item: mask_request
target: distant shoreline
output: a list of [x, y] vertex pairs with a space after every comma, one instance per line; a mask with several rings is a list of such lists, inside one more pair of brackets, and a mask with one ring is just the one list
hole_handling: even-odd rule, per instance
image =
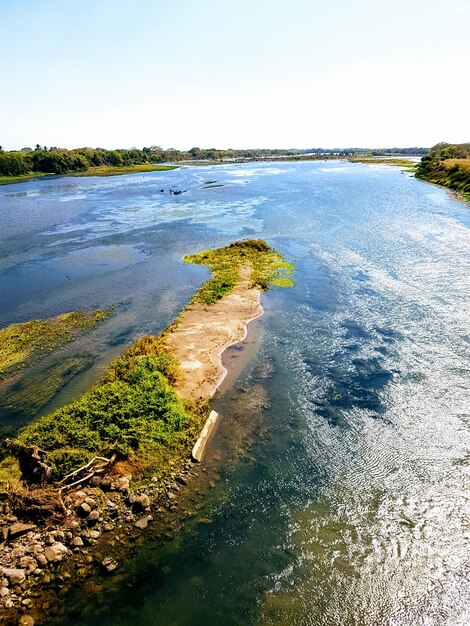
[[62, 174], [46, 173], [36, 172], [19, 176], [0, 176], [0, 185], [16, 184], [22, 182], [27, 182], [31, 180], [42, 178], [80, 177], [97, 176], [103, 177], [130, 174], [146, 173], [156, 171], [167, 171], [177, 169], [179, 165], [156, 165], [143, 164], [131, 166], [104, 166], [96, 167], [83, 171], [71, 172]]

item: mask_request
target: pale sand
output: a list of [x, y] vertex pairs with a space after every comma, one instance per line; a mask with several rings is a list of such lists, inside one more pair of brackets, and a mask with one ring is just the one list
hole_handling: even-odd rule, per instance
[[243, 266], [240, 270], [240, 279], [233, 291], [212, 305], [195, 304], [189, 307], [183, 312], [174, 331], [167, 335], [166, 342], [172, 353], [179, 360], [183, 375], [174, 387], [184, 400], [211, 399], [228, 372], [222, 365], [221, 356], [226, 348], [245, 339], [247, 332], [247, 324], [261, 315], [263, 310], [260, 304], [260, 290], [250, 288], [251, 266]]

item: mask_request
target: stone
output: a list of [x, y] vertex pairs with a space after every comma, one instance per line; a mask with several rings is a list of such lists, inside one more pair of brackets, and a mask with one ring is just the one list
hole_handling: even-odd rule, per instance
[[99, 511], [95, 510], [93, 510], [88, 517], [86, 521], [87, 521], [88, 524], [94, 524], [98, 521], [100, 516]]
[[99, 531], [95, 531], [91, 530], [92, 531], [89, 531], [88, 535], [90, 539], [98, 539], [100, 535], [100, 533]]
[[27, 524], [18, 522], [11, 525], [8, 530], [8, 534], [10, 538], [16, 538], [33, 530], [37, 527], [32, 524]]
[[84, 545], [84, 543], [81, 537], [75, 537], [72, 541], [72, 545], [76, 547], [83, 547]]
[[24, 615], [20, 617], [18, 624], [20, 626], [34, 626], [35, 622], [35, 621], [32, 616], [28, 615]]
[[62, 541], [62, 543], [65, 539], [65, 533], [61, 530], [56, 530], [51, 533], [55, 538], [58, 541]]
[[10, 555], [12, 559], [21, 558], [25, 553], [25, 548], [21, 546], [15, 546], [11, 551]]
[[112, 478], [109, 476], [104, 476], [101, 480], [101, 488], [103, 489], [107, 489], [111, 488], [112, 484]]
[[77, 511], [77, 515], [78, 513], [79, 517], [84, 518], [88, 517], [91, 511], [91, 507], [90, 506], [87, 502], [83, 502], [78, 508]]
[[134, 526], [139, 529], [142, 530], [146, 528], [147, 528], [149, 521], [153, 520], [151, 515], [147, 515], [135, 522]]
[[92, 508], [96, 506], [96, 500], [90, 497], [86, 497], [85, 499], [85, 503], [86, 503]]
[[114, 487], [118, 490], [124, 492], [128, 490], [130, 485], [131, 476], [122, 476], [117, 478], [114, 482]]
[[10, 584], [14, 585], [23, 583], [25, 581], [26, 577], [25, 571], [23, 569], [13, 568], [4, 568], [3, 573], [8, 580]]
[[150, 506], [151, 502], [149, 496], [144, 493], [139, 496], [137, 501], [144, 510], [150, 508]]
[[3, 598], [4, 598], [10, 594], [10, 592], [8, 588], [6, 587], [1, 587], [0, 590], [0, 597]]
[[4, 607], [8, 609], [13, 608], [14, 604], [13, 600], [12, 599], [8, 599], [5, 603]]
[[19, 563], [20, 567], [26, 570], [26, 574], [30, 574], [31, 573], [35, 570], [37, 566], [37, 562], [33, 557], [29, 556], [23, 556], [19, 561]]
[[35, 558], [39, 566], [44, 567], [46, 566], [48, 561], [44, 553], [36, 553]]
[[115, 570], [118, 566], [118, 563], [111, 557], [106, 557], [101, 563], [101, 564], [108, 573], [110, 573]]
[[64, 557], [68, 550], [62, 543], [58, 542], [44, 550], [44, 554], [46, 558], [49, 562], [56, 562], [61, 561]]
[[9, 582], [7, 578], [5, 576], [3, 579], [2, 577], [1, 583], [1, 587], [7, 587], [9, 586]]
[[33, 600], [30, 598], [26, 598], [22, 600], [21, 604], [24, 606], [29, 608], [32, 607], [33, 603]]

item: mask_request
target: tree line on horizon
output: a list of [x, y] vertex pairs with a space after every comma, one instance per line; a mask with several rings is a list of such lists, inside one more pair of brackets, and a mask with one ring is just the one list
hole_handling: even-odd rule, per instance
[[61, 174], [84, 171], [94, 167], [126, 167], [145, 164], [158, 164], [170, 162], [207, 160], [212, 161], [254, 159], [267, 159], [277, 157], [326, 156], [354, 156], [359, 155], [382, 156], [398, 154], [414, 155], [427, 153], [427, 148], [362, 149], [358, 148], [342, 149], [332, 149], [314, 148], [305, 150], [295, 149], [271, 149], [221, 150], [213, 148], [205, 149], [194, 147], [187, 151], [172, 149], [164, 149], [158, 146], [126, 149], [81, 148], [68, 150], [63, 148], [41, 146], [37, 144], [34, 148], [24, 148], [20, 150], [6, 151], [0, 147], [0, 176], [19, 176], [37, 173]]

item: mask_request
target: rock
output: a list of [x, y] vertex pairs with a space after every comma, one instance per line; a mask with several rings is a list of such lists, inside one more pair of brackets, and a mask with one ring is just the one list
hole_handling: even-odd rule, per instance
[[32, 616], [28, 615], [24, 615], [20, 617], [18, 624], [20, 626], [34, 626], [35, 622]]
[[25, 555], [25, 551], [24, 547], [20, 546], [15, 546], [11, 551], [10, 555], [12, 559], [20, 558], [24, 556]]
[[106, 523], [104, 527], [104, 531], [109, 532], [113, 530], [114, 528], [114, 524], [110, 523]]
[[98, 539], [100, 535], [100, 533], [99, 531], [95, 531], [91, 530], [90, 532], [89, 530], [88, 537], [91, 539]]
[[7, 587], [9, 586], [9, 582], [7, 578], [5, 576], [3, 579], [2, 577], [1, 583], [1, 587]]
[[37, 553], [35, 556], [35, 558], [39, 566], [44, 567], [46, 566], [48, 561], [44, 553]]
[[76, 547], [83, 547], [84, 545], [84, 543], [81, 537], [75, 537], [72, 541], [72, 545]]
[[1, 587], [0, 590], [0, 597], [3, 598], [4, 598], [9, 595], [10, 592], [8, 588], [6, 587]]
[[169, 493], [168, 491], [167, 496], [169, 500], [174, 500], [176, 499], [176, 495], [174, 493], [170, 492]]
[[92, 508], [96, 506], [96, 502], [94, 498], [90, 497], [86, 497], [85, 500], [86, 503]]
[[147, 494], [143, 493], [138, 498], [138, 502], [142, 508], [143, 510], [151, 508], [150, 507], [151, 502], [149, 497]]
[[56, 562], [61, 561], [64, 557], [68, 550], [62, 543], [58, 542], [44, 550], [44, 554], [46, 558], [49, 562]]
[[26, 574], [30, 574], [31, 573], [36, 569], [38, 564], [37, 562], [33, 557], [29, 556], [25, 556], [20, 559], [19, 563], [20, 567], [26, 570]]
[[11, 585], [20, 584], [24, 582], [26, 578], [25, 572], [23, 569], [13, 568], [4, 568], [3, 573], [8, 580]]
[[35, 525], [31, 524], [27, 524], [18, 522], [11, 525], [8, 530], [8, 534], [10, 538], [18, 537], [31, 531], [35, 529]]
[[56, 530], [51, 533], [57, 541], [62, 541], [62, 543], [65, 539], [65, 533], [61, 530]]
[[113, 484], [116, 490], [124, 492], [128, 490], [130, 484], [131, 476], [121, 476], [116, 479]]
[[91, 511], [91, 507], [90, 506], [87, 502], [83, 502], [77, 509], [77, 515], [82, 518], [84, 518], [88, 517]]
[[101, 564], [105, 570], [109, 573], [113, 572], [118, 566], [118, 563], [111, 557], [106, 557], [101, 563]]
[[33, 600], [30, 598], [26, 598], [22, 600], [21, 604], [24, 606], [29, 608], [32, 607], [33, 603]]
[[88, 524], [94, 524], [98, 521], [100, 516], [99, 511], [95, 510], [93, 510], [88, 517], [86, 521], [87, 521]]
[[153, 520], [151, 515], [147, 515], [138, 520], [134, 525], [137, 528], [141, 530], [147, 528], [149, 521]]
[[12, 599], [8, 599], [5, 603], [4, 607], [8, 609], [13, 608], [14, 604], [13, 600]]
[[111, 488], [112, 482], [112, 480], [110, 476], [105, 476], [101, 479], [100, 484], [100, 485], [102, 489], [107, 489]]

